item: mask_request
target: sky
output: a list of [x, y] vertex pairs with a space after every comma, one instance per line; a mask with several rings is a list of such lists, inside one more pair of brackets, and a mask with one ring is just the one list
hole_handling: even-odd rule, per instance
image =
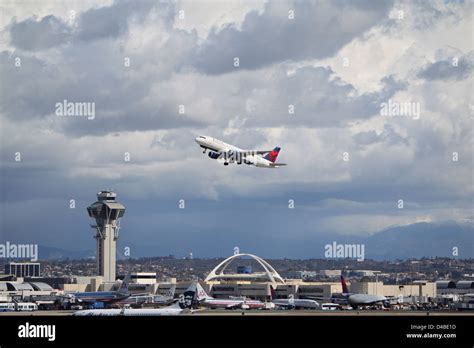
[[[311, 257], [322, 253], [311, 247], [319, 239], [334, 236], [368, 236], [393, 226], [450, 221], [473, 224], [473, 65], [473, 1], [129, 1], [4, 1], [0, 3], [0, 122], [1, 149], [0, 242], [32, 243], [71, 250], [95, 249], [95, 243], [86, 209], [100, 190], [113, 189], [127, 209], [121, 223], [120, 246], [132, 246], [130, 254], [142, 247], [156, 255], [193, 253], [195, 257], [230, 256], [235, 246], [263, 257]], [[289, 166], [272, 170], [247, 166], [223, 165], [205, 156], [193, 139], [199, 135], [211, 136], [245, 149], [282, 148], [278, 160]], [[57, 115], [57, 104], [65, 102], [94, 103], [94, 117]], [[393, 108], [383, 113], [384, 105], [407, 106], [403, 114]]]

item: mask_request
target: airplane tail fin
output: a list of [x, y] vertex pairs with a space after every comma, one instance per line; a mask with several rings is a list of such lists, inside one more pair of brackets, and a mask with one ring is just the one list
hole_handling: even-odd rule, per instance
[[118, 292], [126, 294], [128, 294], [128, 290], [129, 284], [131, 277], [131, 272], [129, 272], [124, 279], [121, 284], [119, 290], [118, 288]]
[[276, 292], [274, 288], [272, 288], [274, 287], [270, 285], [271, 296], [271, 300], [273, 300], [277, 298]]
[[211, 299], [211, 298], [202, 287], [198, 282], [197, 284], [197, 298], [196, 296], [197, 301], [201, 301], [207, 299]]
[[190, 309], [196, 306], [197, 283], [192, 283], [182, 295], [180, 295], [178, 303], [180, 309]]
[[340, 278], [341, 280], [341, 282], [343, 293], [349, 293], [347, 285], [343, 276], [342, 277], [342, 273]]
[[172, 285], [169, 290], [168, 295], [168, 296], [172, 298], [173, 296], [174, 298], [176, 288], [176, 284], [172, 284]]
[[273, 163], [275, 163], [279, 153], [281, 149], [280, 147], [275, 147], [273, 150], [265, 155], [264, 158], [265, 159]]

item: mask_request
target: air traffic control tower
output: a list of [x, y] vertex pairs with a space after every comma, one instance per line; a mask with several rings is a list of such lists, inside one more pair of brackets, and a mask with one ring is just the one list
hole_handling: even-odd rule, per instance
[[116, 244], [120, 227], [120, 218], [125, 214], [125, 208], [122, 204], [115, 201], [116, 197], [116, 193], [109, 191], [100, 191], [97, 195], [98, 201], [90, 205], [87, 209], [89, 216], [95, 219], [96, 224], [90, 226], [96, 230], [97, 251], [96, 256], [99, 275], [103, 276], [105, 282], [114, 282], [116, 273]]

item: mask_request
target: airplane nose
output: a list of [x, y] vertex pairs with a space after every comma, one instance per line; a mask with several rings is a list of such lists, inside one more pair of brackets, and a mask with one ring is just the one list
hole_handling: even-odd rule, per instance
[[195, 141], [199, 144], [203, 142], [204, 139], [205, 141], [205, 137], [201, 136], [199, 136], [195, 138]]

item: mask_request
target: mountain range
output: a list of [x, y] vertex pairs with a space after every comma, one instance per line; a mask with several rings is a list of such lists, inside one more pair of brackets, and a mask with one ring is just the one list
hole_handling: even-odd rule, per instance
[[[463, 259], [474, 257], [474, 225], [470, 223], [459, 223], [451, 221], [439, 223], [420, 222], [408, 225], [391, 227], [366, 237], [341, 235], [333, 235], [315, 240], [311, 243], [311, 250], [319, 250], [311, 258], [324, 258], [324, 245], [336, 242], [340, 244], [363, 244], [365, 248], [365, 259], [386, 260], [428, 257], [458, 257]], [[54, 247], [39, 246], [39, 254], [41, 259], [57, 260], [72, 259], [92, 259], [95, 255], [95, 248], [81, 251], [72, 251]], [[153, 248], [149, 246], [143, 246], [135, 245], [133, 249], [135, 258], [155, 256], [162, 256], [153, 254]], [[457, 255], [453, 254], [453, 248], [457, 248]], [[118, 254], [118, 259], [124, 259], [123, 255]], [[119, 241], [118, 250], [122, 250]], [[301, 250], [308, 246], [304, 245]]]

